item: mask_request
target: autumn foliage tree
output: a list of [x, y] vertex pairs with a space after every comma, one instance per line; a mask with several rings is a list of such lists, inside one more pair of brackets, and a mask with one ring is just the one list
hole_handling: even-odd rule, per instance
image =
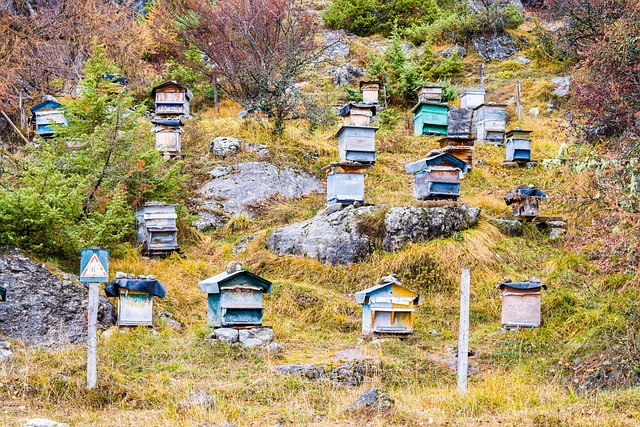
[[320, 59], [320, 51], [314, 37], [317, 29], [314, 16], [309, 14], [300, 0], [227, 0], [223, 2], [212, 2], [205, 0], [185, 0], [178, 19], [182, 27], [181, 35], [186, 42], [194, 46], [206, 56], [206, 60], [224, 77], [220, 84], [228, 96], [248, 109], [260, 108], [269, 110], [275, 118], [274, 133], [279, 135], [283, 133], [285, 120], [303, 114], [303, 103], [295, 84], [308, 67]]

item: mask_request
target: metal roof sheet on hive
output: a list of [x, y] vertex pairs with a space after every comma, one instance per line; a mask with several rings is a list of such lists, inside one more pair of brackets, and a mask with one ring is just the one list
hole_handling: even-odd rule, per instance
[[464, 173], [468, 172], [468, 167], [467, 163], [460, 159], [445, 151], [435, 150], [431, 150], [424, 159], [417, 161], [406, 166], [406, 173], [413, 173], [421, 171], [430, 166], [442, 165], [448, 163], [460, 169]]

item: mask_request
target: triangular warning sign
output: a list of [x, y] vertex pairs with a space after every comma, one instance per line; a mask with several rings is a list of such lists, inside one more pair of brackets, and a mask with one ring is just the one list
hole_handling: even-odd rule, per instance
[[90, 278], [98, 278], [107, 277], [108, 275], [106, 271], [102, 265], [96, 253], [94, 253], [86, 266], [84, 270], [81, 274], [81, 277]]

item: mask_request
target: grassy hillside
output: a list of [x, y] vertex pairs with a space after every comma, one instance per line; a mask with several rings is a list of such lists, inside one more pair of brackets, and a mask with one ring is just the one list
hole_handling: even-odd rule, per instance
[[[345, 267], [328, 266], [311, 259], [275, 256], [265, 248], [266, 235], [276, 227], [310, 218], [326, 204], [322, 194], [292, 201], [276, 198], [256, 208], [255, 219], [235, 218], [223, 229], [206, 235], [184, 226], [179, 237], [186, 257], [148, 260], [132, 250], [111, 262], [110, 270], [155, 275], [169, 289], [165, 299], [155, 299], [155, 310], [170, 312], [185, 326], [180, 332], [157, 320], [153, 328], [112, 328], [99, 338], [99, 381], [96, 390], [85, 390], [85, 355], [83, 345], [52, 351], [25, 348], [15, 341], [15, 357], [0, 365], [0, 425], [22, 427], [26, 418], [47, 417], [76, 426], [208, 426], [231, 423], [241, 426], [303, 425], [322, 426], [593, 426], [632, 426], [638, 424], [640, 395], [631, 385], [635, 378], [637, 329], [627, 327], [637, 315], [637, 292], [630, 284], [632, 275], [601, 271], [589, 259], [587, 250], [577, 252], [571, 242], [584, 238], [581, 227], [591, 219], [567, 197], [590, 183], [570, 167], [502, 169], [504, 147], [477, 146], [473, 160], [484, 160], [463, 180], [461, 201], [483, 209], [479, 225], [448, 238], [409, 246], [394, 254], [377, 249], [367, 262]], [[226, 101], [218, 113], [203, 106], [186, 125], [183, 147], [189, 156], [184, 160], [196, 187], [215, 164], [257, 159], [254, 154], [244, 152], [223, 161], [207, 155], [207, 142], [217, 136], [233, 136], [270, 147], [269, 161], [322, 175], [320, 168], [337, 159], [336, 124], [311, 131], [306, 121], [291, 122], [281, 140], [272, 138], [267, 125], [235, 119], [239, 107]], [[240, 259], [248, 270], [274, 281], [273, 293], [265, 297], [265, 325], [271, 325], [285, 352], [280, 359], [258, 349], [247, 349], [206, 340], [206, 297], [198, 290], [197, 282], [223, 270], [228, 261]], [[546, 103], [552, 99], [550, 79], [560, 71], [555, 65], [506, 61], [490, 63], [486, 68], [488, 101], [505, 102], [513, 96], [516, 77], [523, 83], [524, 119], [516, 124], [514, 104], [509, 104], [510, 128], [533, 129], [532, 156], [538, 160], [555, 157], [562, 143], [568, 143], [563, 107], [546, 112]], [[367, 202], [399, 207], [413, 204], [411, 176], [404, 173], [404, 166], [437, 147], [436, 138], [414, 137], [405, 120], [409, 113], [403, 109], [402, 120], [392, 126], [383, 126], [377, 135], [378, 161], [365, 180]], [[425, 297], [417, 313], [415, 339], [360, 339], [360, 309], [352, 295], [392, 273]], [[554, 241], [531, 225], [526, 225], [523, 237], [506, 237], [490, 221], [509, 212], [501, 197], [516, 185], [532, 183], [549, 193], [541, 213], [562, 216], [570, 222], [567, 241]], [[537, 276], [550, 287], [543, 295], [543, 326], [532, 331], [500, 332], [500, 298], [495, 286], [505, 275], [517, 280]], [[277, 375], [270, 368], [279, 363], [337, 364], [335, 353], [354, 346], [383, 362], [361, 387], [335, 387], [327, 380], [310, 380]], [[437, 359], [450, 356], [457, 339], [459, 275], [462, 267], [472, 268], [471, 323], [470, 347], [477, 353], [470, 361], [481, 373], [471, 377], [468, 396], [458, 397], [454, 372]], [[346, 407], [370, 386], [387, 390], [396, 400], [396, 410], [385, 414], [345, 413]], [[177, 404], [195, 390], [206, 390], [218, 399], [218, 408], [183, 410]], [[463, 77], [456, 81], [460, 88], [474, 86], [479, 57], [471, 52], [463, 61]], [[581, 392], [580, 386], [588, 382], [610, 385], [611, 391]], [[341, 89], [318, 89], [330, 102], [341, 99]], [[233, 248], [248, 235], [254, 235], [243, 252], [234, 255]], [[538, 106], [544, 114], [535, 118], [526, 112]], [[585, 148], [569, 144], [571, 152], [578, 156]], [[515, 34], [528, 37], [527, 24]], [[308, 79], [325, 78], [320, 69]], [[364, 45], [372, 39], [358, 39]]]

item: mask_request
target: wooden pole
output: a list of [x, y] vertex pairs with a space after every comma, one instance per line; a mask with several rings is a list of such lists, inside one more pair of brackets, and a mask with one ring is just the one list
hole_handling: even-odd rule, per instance
[[517, 107], [518, 121], [522, 121], [521, 106], [520, 93], [521, 89], [519, 80], [516, 80], [516, 99]]
[[384, 94], [384, 104], [385, 110], [387, 107], [387, 87], [386, 89], [387, 79], [386, 74], [383, 74], [382, 77], [383, 88]]
[[87, 388], [91, 389], [95, 387], [97, 382], [97, 318], [99, 297], [98, 296], [98, 283], [90, 282], [89, 287], [88, 314], [88, 332], [87, 341], [88, 345], [87, 360]]
[[28, 145], [29, 141], [27, 139], [20, 131], [17, 127], [6, 114], [4, 111], [0, 111], [6, 120], [10, 123], [13, 128]]
[[484, 65], [482, 62], [479, 66], [479, 75], [480, 85], [481, 89], [485, 89], [484, 72]]
[[469, 321], [470, 286], [470, 270], [467, 268], [462, 268], [460, 299], [460, 326], [459, 330], [458, 357], [457, 371], [458, 375], [458, 391], [461, 396], [466, 396], [467, 392], [468, 360]]

